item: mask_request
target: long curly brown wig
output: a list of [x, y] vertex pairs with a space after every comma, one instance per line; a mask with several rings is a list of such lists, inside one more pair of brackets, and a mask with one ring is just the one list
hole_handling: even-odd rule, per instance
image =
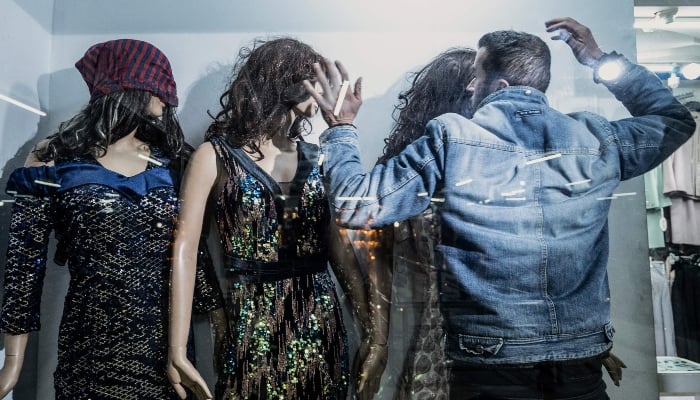
[[469, 105], [470, 93], [465, 89], [474, 76], [474, 60], [476, 53], [475, 49], [458, 47], [449, 49], [438, 55], [428, 64], [414, 74], [411, 87], [399, 94], [399, 103], [395, 108], [393, 114], [395, 123], [389, 137], [385, 139], [385, 144], [383, 155], [379, 158], [378, 163], [383, 163], [389, 158], [399, 153], [409, 144], [425, 133], [426, 124], [433, 118], [445, 113], [455, 112], [470, 117], [471, 113]]
[[240, 50], [237, 61], [234, 67], [231, 82], [220, 98], [221, 109], [208, 128], [205, 136], [206, 140], [213, 136], [223, 137], [233, 146], [237, 148], [245, 147], [259, 158], [263, 157], [259, 147], [261, 142], [272, 137], [284, 126], [290, 126], [294, 129], [303, 125], [297, 121], [289, 121], [288, 111], [296, 105], [308, 99], [309, 95], [302, 84], [305, 79], [315, 81], [313, 63], [321, 61], [322, 56], [306, 44], [291, 38], [283, 37], [270, 40], [256, 39], [251, 47], [244, 47]]

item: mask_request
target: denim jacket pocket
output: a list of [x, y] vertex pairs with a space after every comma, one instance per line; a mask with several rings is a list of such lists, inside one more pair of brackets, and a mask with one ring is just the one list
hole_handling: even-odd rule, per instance
[[496, 355], [504, 344], [504, 338], [484, 337], [467, 335], [459, 334], [459, 345], [460, 349], [471, 355], [480, 356], [485, 354]]

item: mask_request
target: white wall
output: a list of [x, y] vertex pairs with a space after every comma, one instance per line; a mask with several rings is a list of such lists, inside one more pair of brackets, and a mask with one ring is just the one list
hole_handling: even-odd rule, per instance
[[[208, 122], [207, 109], [217, 112], [218, 98], [228, 77], [239, 47], [260, 36], [290, 35], [309, 43], [327, 57], [342, 60], [353, 77], [364, 76], [364, 105], [357, 120], [365, 166], [370, 167], [380, 153], [391, 124], [391, 111], [398, 93], [406, 84], [406, 74], [448, 47], [456, 45], [475, 46], [479, 36], [486, 31], [514, 28], [550, 37], [544, 30], [544, 21], [552, 17], [572, 16], [590, 27], [604, 50], [616, 50], [634, 59], [633, 0], [590, 0], [585, 2], [565, 0], [538, 0], [522, 1], [492, 0], [478, 4], [461, 0], [384, 2], [373, 0], [340, 1], [300, 0], [289, 2], [260, 1], [254, 2], [211, 0], [191, 2], [123, 0], [113, 1], [56, 0], [52, 36], [18, 36], [12, 49], [19, 69], [45, 59], [51, 49], [50, 68], [27, 70], [7, 81], [44, 94], [43, 105], [48, 106], [50, 114], [40, 126], [39, 136], [47, 135], [88, 101], [87, 90], [73, 64], [92, 43], [122, 37], [129, 37], [150, 41], [163, 50], [172, 63], [180, 97], [179, 115], [189, 141], [194, 145], [200, 144]], [[615, 352], [628, 364], [620, 389], [609, 384], [612, 399], [657, 399], [649, 277], [646, 256], [646, 232], [642, 183], [637, 180], [625, 184], [621, 190], [639, 192], [637, 197], [623, 198], [613, 205], [611, 271], [613, 315], [617, 330]], [[553, 78], [549, 93], [550, 103], [564, 111], [586, 109], [614, 119], [628, 115], [606, 91], [592, 82], [590, 71], [576, 62], [567, 46], [560, 42], [552, 42]], [[2, 155], [15, 152], [24, 141], [11, 140], [18, 130], [29, 139], [36, 134], [35, 118], [27, 125], [13, 127], [13, 132], [2, 132]], [[44, 296], [54, 300], [43, 311], [44, 324], [56, 324], [60, 316], [61, 292], [59, 288]], [[52, 363], [42, 366], [43, 385], [50, 391]], [[59, 282], [65, 282], [65, 269], [54, 268]], [[19, 26], [0, 24], [1, 36]], [[55, 340], [55, 332], [45, 332], [46, 340]], [[10, 9], [22, 14], [15, 2], [9, 2]], [[324, 124], [319, 118], [314, 125], [319, 133]], [[50, 97], [42, 88], [48, 77]], [[0, 121], [8, 120], [0, 107]]]
[[[25, 10], [12, 1], [0, 0], [0, 53], [2, 57], [0, 64], [0, 94], [10, 97], [36, 108], [48, 108], [48, 92], [49, 82], [46, 76], [50, 67], [51, 43], [52, 45], [50, 26], [53, 9], [53, 0], [35, 1], [35, 10]], [[33, 139], [37, 132], [40, 116], [0, 100], [0, 175], [4, 174], [3, 167], [16, 154], [26, 141]]]
[[[51, 26], [53, 15], [54, 0], [39, 0], [23, 5], [7, 0], [0, 0], [0, 52], [2, 56], [0, 64], [0, 93], [37, 109], [49, 109], [49, 83], [48, 74], [51, 62]], [[24, 157], [40, 131], [43, 121], [39, 116], [9, 103], [0, 100], [0, 175], [3, 189], [0, 193], [0, 202], [8, 197], [4, 192], [4, 184], [9, 173], [24, 162]], [[36, 364], [33, 360], [36, 356], [36, 340], [29, 344], [26, 354], [27, 362], [14, 392], [15, 398], [32, 398], [35, 392], [36, 378]], [[3, 202], [0, 211], [0, 263], [4, 265], [4, 258], [7, 240], [6, 222], [9, 218], [10, 204]], [[0, 364], [4, 359], [4, 345], [0, 353]], [[14, 393], [10, 393], [4, 398], [11, 399]]]

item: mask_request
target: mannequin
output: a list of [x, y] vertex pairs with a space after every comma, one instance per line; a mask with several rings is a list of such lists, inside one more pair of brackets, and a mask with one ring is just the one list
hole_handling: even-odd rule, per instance
[[215, 398], [341, 399], [346, 397], [349, 377], [346, 333], [338, 298], [327, 267], [328, 262], [359, 310], [368, 310], [362, 277], [357, 269], [341, 267], [335, 257], [339, 252], [334, 246], [342, 244], [332, 223], [318, 167], [318, 147], [303, 140], [302, 133], [319, 107], [305, 91], [301, 81], [312, 78], [312, 64], [322, 57], [307, 45], [291, 38], [256, 41], [252, 49], [242, 48], [234, 70], [233, 79], [220, 101], [222, 108], [208, 129], [205, 142], [196, 151], [186, 172], [181, 197], [183, 203], [174, 248], [171, 296], [172, 304], [168, 377], [179, 393], [187, 386], [204, 398], [212, 398], [212, 394], [201, 376], [185, 357], [184, 348], [189, 321], [196, 242], [201, 232], [208, 197], [213, 197], [218, 230], [224, 250], [226, 266], [228, 334], [221, 351], [215, 354], [221, 364]]
[[[92, 45], [76, 64], [90, 91], [90, 103], [74, 117], [59, 126], [58, 132], [38, 144], [28, 157], [24, 167], [14, 171], [8, 182], [7, 192], [16, 196], [12, 214], [5, 279], [5, 293], [0, 327], [5, 333], [6, 359], [0, 375], [0, 398], [15, 386], [22, 364], [28, 333], [40, 329], [39, 308], [51, 231], [59, 242], [54, 259], [58, 265], [67, 265], [71, 276], [59, 332], [58, 359], [54, 385], [57, 399], [109, 399], [178, 398], [165, 376], [167, 349], [168, 276], [174, 222], [178, 210], [177, 195], [180, 171], [190, 152], [174, 112], [178, 99], [169, 61], [161, 51], [149, 43], [130, 39], [120, 39]], [[198, 247], [195, 311], [206, 312], [222, 308], [222, 297], [205, 247]]]
[[[400, 315], [404, 316], [412, 311], [416, 323], [413, 332], [407, 335], [409, 339], [406, 346], [398, 339], [389, 344], [392, 352], [407, 347], [402, 353], [406, 354], [396, 399], [429, 398], [447, 398], [448, 392], [445, 364], [443, 322], [438, 303], [439, 284], [437, 278], [440, 268], [435, 258], [436, 247], [440, 242], [439, 220], [431, 207], [419, 216], [382, 229], [392, 247], [383, 251], [395, 253], [393, 265], [395, 277], [392, 300], [413, 305], [412, 310], [406, 310]], [[395, 109], [395, 123], [378, 164], [397, 154], [407, 145], [422, 135], [429, 120], [439, 115], [450, 112], [471, 116], [469, 101], [471, 97], [466, 90], [466, 85], [474, 77], [473, 66], [476, 51], [468, 48], [452, 48], [441, 53], [414, 75], [411, 87], [399, 95], [399, 104]]]

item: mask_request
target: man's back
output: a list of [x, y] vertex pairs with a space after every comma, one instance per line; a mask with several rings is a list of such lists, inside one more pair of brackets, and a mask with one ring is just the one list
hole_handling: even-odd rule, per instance
[[528, 87], [508, 87], [491, 94], [471, 120], [453, 114], [439, 117], [430, 130], [442, 132], [444, 144], [444, 170], [442, 174], [442, 193], [433, 196], [445, 198], [440, 214], [443, 225], [443, 283], [442, 306], [448, 326], [448, 353], [465, 363], [512, 364], [585, 358], [602, 353], [611, 347], [612, 331], [609, 313], [609, 292], [607, 283], [608, 235], [607, 219], [611, 198], [621, 179], [627, 179], [651, 169], [672, 152], [688, 134], [655, 128], [679, 107], [668, 90], [641, 68], [629, 65], [628, 87], [621, 99], [631, 111], [643, 113], [645, 121], [630, 120], [611, 123], [592, 113], [563, 114], [549, 107], [543, 93]]

